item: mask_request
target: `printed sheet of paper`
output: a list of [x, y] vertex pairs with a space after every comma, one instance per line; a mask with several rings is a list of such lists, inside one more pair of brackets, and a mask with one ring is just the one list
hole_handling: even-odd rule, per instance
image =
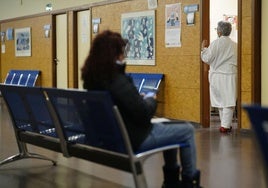
[[168, 47], [181, 47], [181, 3], [175, 3], [177, 4], [172, 4], [166, 5], [165, 18], [166, 21], [165, 26], [165, 46]]

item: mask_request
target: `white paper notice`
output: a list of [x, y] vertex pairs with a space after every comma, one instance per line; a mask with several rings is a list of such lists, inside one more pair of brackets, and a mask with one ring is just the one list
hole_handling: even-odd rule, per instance
[[156, 9], [157, 7], [157, 0], [148, 0], [148, 9]]
[[5, 44], [2, 44], [1, 47], [1, 53], [3, 53], [4, 55], [5, 51]]
[[168, 47], [181, 47], [181, 3], [175, 3], [177, 4], [172, 4], [166, 5], [165, 18], [166, 23], [165, 24], [165, 46]]

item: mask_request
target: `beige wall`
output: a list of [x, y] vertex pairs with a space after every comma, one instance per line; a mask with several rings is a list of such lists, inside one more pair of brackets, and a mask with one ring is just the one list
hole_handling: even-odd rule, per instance
[[262, 0], [262, 37], [262, 47], [261, 45], [262, 51], [262, 59], [261, 57], [262, 64], [262, 91], [261, 96], [262, 94], [262, 104], [268, 106], [268, 72], [267, 74], [268, 66], [268, 52], [267, 54], [268, 48], [268, 34], [267, 36], [268, 30], [268, 23], [266, 19], [268, 16], [268, 1], [266, 0]]

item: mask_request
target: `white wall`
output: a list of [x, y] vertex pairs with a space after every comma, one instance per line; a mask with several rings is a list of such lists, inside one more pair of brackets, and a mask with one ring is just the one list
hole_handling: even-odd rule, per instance
[[4, 20], [6, 19], [19, 17], [29, 15], [45, 12], [46, 5], [50, 3], [52, 4], [53, 10], [66, 9], [64, 8], [76, 7], [82, 5], [87, 5], [94, 2], [99, 2], [104, 0], [0, 0], [0, 20]]
[[262, 49], [262, 55], [261, 59], [262, 65], [262, 74], [261, 72], [262, 78], [262, 84], [261, 86], [262, 90], [261, 94], [262, 96], [261, 101], [262, 99], [262, 104], [268, 106], [268, 66], [268, 52], [267, 54], [268, 48], [268, 35], [267, 37], [268, 29], [268, 23], [266, 19], [268, 16], [268, 1], [266, 0], [262, 0], [262, 37], [261, 47]]
[[[223, 15], [238, 15], [238, 4], [237, 0], [226, 0], [222, 1], [216, 0], [210, 0], [210, 42], [211, 42], [217, 38], [217, 33], [215, 29], [216, 27], [217, 29], [217, 23], [222, 20], [223, 20]], [[233, 40], [237, 42], [237, 31], [235, 26], [233, 26], [232, 32], [230, 35], [230, 36]]]

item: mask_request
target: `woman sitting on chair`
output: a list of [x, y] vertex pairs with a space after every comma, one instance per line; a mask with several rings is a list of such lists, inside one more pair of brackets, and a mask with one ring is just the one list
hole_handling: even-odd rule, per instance
[[127, 43], [118, 33], [107, 30], [97, 35], [94, 40], [82, 70], [83, 87], [88, 90], [108, 90], [120, 111], [126, 126], [132, 145], [134, 151], [142, 151], [151, 149], [170, 144], [181, 143], [185, 143], [189, 146], [180, 148], [180, 157], [182, 165], [182, 174], [180, 180], [180, 168], [177, 161], [177, 149], [168, 150], [163, 153], [165, 163], [163, 167], [164, 179], [163, 188], [198, 188], [200, 180], [200, 171], [196, 169], [196, 152], [194, 136], [194, 127], [189, 123], [171, 124], [155, 123], [151, 123], [151, 119], [154, 115], [157, 105], [156, 96], [141, 96], [130, 78], [125, 73], [121, 68], [125, 66], [124, 59], [124, 54]]

